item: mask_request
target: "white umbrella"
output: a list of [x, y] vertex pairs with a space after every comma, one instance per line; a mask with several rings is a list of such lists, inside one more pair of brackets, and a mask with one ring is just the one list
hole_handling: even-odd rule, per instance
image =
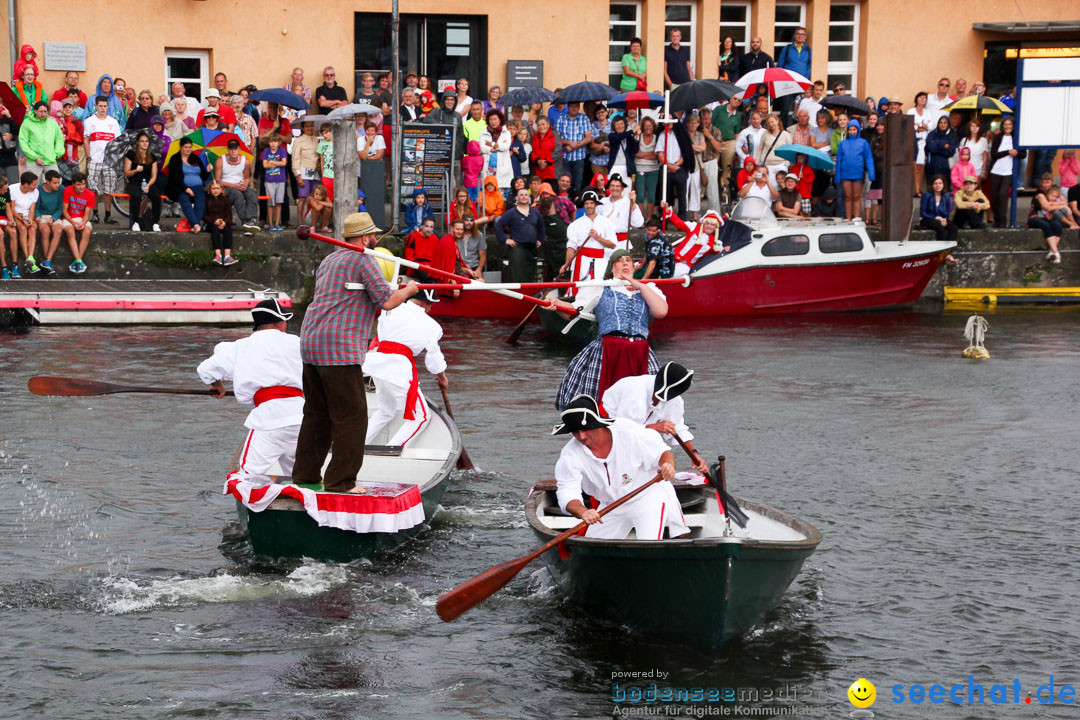
[[363, 113], [370, 115], [378, 114], [383, 111], [367, 103], [353, 103], [334, 109], [326, 115], [330, 120], [334, 120], [352, 117], [358, 114]]

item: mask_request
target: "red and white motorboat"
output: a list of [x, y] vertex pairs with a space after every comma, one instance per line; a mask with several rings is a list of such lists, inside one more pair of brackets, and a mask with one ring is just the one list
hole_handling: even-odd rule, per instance
[[[663, 330], [666, 323], [683, 318], [698, 318], [769, 313], [793, 313], [858, 310], [891, 307], [915, 302], [956, 243], [949, 241], [872, 242], [862, 220], [849, 221], [831, 218], [776, 218], [761, 199], [747, 198], [738, 204], [722, 229], [724, 238], [735, 239], [731, 253], [706, 256], [691, 269], [689, 286], [665, 285], [669, 309], [667, 319], [654, 321], [653, 328]], [[519, 320], [530, 308], [526, 303], [489, 293], [462, 293], [460, 298], [435, 305], [432, 315], [495, 318]], [[555, 315], [551, 310], [541, 309], [539, 313]]]
[[872, 242], [862, 220], [850, 221], [832, 218], [776, 218], [759, 199], [751, 198], [740, 203], [727, 221], [743, 233], [749, 229], [749, 242], [727, 254], [707, 256], [692, 268], [689, 287], [675, 285], [664, 288], [669, 307], [668, 319], [752, 314], [858, 310], [902, 305], [915, 302], [956, 243], [951, 241]]

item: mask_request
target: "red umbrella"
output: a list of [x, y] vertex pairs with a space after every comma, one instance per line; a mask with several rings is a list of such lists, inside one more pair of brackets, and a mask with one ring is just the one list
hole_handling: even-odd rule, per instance
[[747, 89], [743, 96], [746, 100], [755, 94], [757, 85], [764, 84], [770, 97], [774, 98], [782, 96], [802, 93], [808, 88], [812, 87], [813, 83], [804, 76], [786, 69], [773, 67], [751, 71], [739, 79], [735, 84], [739, 87]]
[[607, 107], [612, 108], [637, 109], [637, 110], [657, 108], [664, 104], [664, 99], [661, 95], [644, 91], [636, 90], [617, 95], [607, 102]]

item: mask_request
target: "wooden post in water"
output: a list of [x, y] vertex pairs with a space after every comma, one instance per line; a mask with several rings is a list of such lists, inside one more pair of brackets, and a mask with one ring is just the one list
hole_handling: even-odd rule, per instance
[[885, 174], [883, 185], [882, 241], [904, 242], [910, 234], [913, 210], [912, 196], [914, 183], [914, 118], [906, 114], [889, 114], [884, 116], [886, 124], [885, 135], [885, 154], [883, 170]]
[[355, 119], [351, 116], [332, 121], [334, 152], [334, 186], [333, 219], [335, 236], [340, 237], [346, 217], [350, 214], [356, 212], [357, 200], [358, 158], [356, 147]]

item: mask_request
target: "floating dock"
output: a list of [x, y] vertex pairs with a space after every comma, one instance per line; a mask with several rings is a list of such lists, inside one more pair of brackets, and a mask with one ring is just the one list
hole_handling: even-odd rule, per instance
[[276, 298], [283, 307], [291, 307], [291, 300], [287, 294], [251, 282], [238, 280], [146, 280], [41, 279], [8, 280], [0, 284], [0, 325], [43, 325], [76, 324], [124, 325], [137, 324], [251, 324], [250, 309], [263, 299]]
[[944, 291], [945, 305], [949, 308], [963, 308], [976, 307], [983, 308], [1001, 306], [1059, 306], [1080, 305], [1080, 287], [1033, 287], [1011, 288], [962, 288], [945, 286]]

